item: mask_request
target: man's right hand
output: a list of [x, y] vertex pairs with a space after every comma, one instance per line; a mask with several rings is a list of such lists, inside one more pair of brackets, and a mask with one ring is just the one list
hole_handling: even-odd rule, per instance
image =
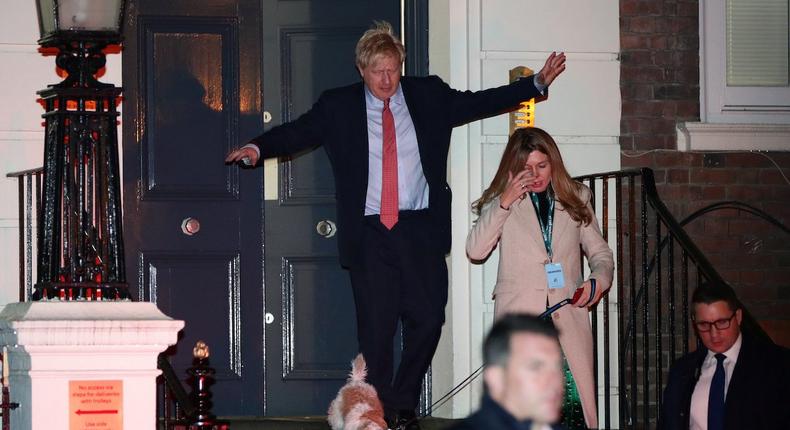
[[248, 159], [251, 166], [257, 165], [259, 155], [257, 151], [249, 146], [245, 146], [232, 151], [226, 156], [225, 163], [228, 164], [232, 163], [241, 162], [246, 158]]
[[557, 76], [559, 76], [565, 69], [565, 62], [566, 58], [563, 52], [558, 53], [553, 52], [547, 59], [543, 67], [538, 74], [537, 78], [537, 82], [542, 85], [549, 86]]

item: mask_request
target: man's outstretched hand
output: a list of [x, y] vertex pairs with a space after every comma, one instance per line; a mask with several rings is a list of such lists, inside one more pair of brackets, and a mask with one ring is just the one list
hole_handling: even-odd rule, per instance
[[559, 76], [565, 69], [565, 63], [566, 57], [564, 53], [562, 52], [558, 54], [553, 52], [547, 59], [543, 67], [539, 72], [537, 78], [537, 82], [548, 87], [558, 75]]
[[242, 147], [232, 151], [226, 156], [225, 163], [229, 164], [239, 162], [246, 158], [249, 160], [251, 166], [255, 166], [257, 163], [259, 157], [258, 153], [253, 149], [249, 147]]

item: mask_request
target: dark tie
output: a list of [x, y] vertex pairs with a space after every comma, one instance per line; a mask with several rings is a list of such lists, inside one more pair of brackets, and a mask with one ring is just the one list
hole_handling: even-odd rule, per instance
[[394, 121], [393, 115], [389, 107], [390, 98], [384, 101], [384, 106], [382, 114], [382, 129], [383, 127], [382, 140], [383, 145], [382, 152], [382, 190], [381, 195], [380, 218], [381, 223], [388, 229], [392, 229], [398, 221], [399, 200], [398, 195], [398, 166], [396, 137]]
[[724, 415], [725, 393], [725, 371], [723, 362], [726, 357], [724, 354], [719, 353], [714, 355], [717, 361], [715, 372], [712, 379], [710, 387], [708, 405], [708, 430], [724, 430]]

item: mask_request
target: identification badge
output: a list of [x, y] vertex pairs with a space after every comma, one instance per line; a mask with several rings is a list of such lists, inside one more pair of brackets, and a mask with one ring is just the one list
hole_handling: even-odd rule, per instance
[[562, 268], [560, 263], [548, 263], [543, 266], [545, 268], [548, 285], [549, 288], [553, 289], [560, 288], [564, 288], [564, 277]]

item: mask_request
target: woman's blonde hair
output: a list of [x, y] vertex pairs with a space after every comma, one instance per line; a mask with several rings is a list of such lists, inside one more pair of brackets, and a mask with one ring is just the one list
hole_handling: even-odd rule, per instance
[[385, 21], [374, 21], [374, 26], [365, 32], [359, 40], [356, 46], [355, 52], [356, 56], [356, 64], [360, 69], [364, 69], [374, 61], [378, 56], [393, 56], [399, 59], [399, 63], [403, 63], [405, 56], [405, 50], [403, 45], [394, 33], [392, 25]]
[[574, 221], [588, 225], [592, 220], [592, 213], [587, 207], [586, 203], [579, 198], [578, 193], [581, 188], [582, 184], [572, 179], [565, 168], [561, 155], [554, 139], [544, 130], [537, 128], [521, 128], [516, 130], [510, 138], [505, 149], [496, 174], [490, 185], [472, 206], [475, 213], [479, 214], [485, 205], [503, 193], [508, 183], [508, 172], [514, 176], [523, 169], [530, 152], [538, 151], [546, 155], [552, 169], [550, 185], [556, 198]]

